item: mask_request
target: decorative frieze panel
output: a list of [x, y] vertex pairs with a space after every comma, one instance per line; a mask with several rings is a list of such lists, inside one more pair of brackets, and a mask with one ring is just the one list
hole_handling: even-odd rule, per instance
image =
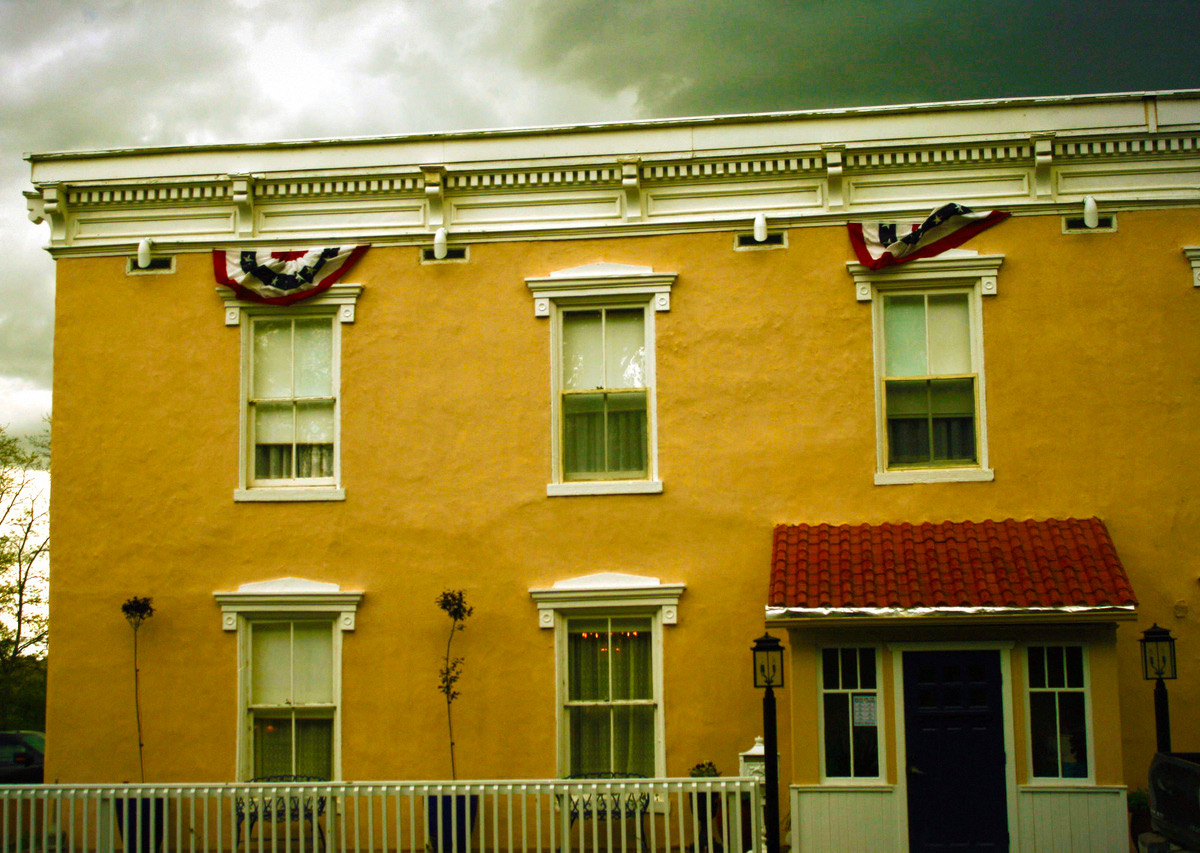
[[555, 187], [585, 185], [612, 184], [621, 181], [621, 171], [615, 167], [599, 167], [595, 168], [563, 169], [540, 171], [525, 171], [453, 174], [447, 176], [447, 188], [451, 190], [467, 190], [510, 189], [526, 187]]
[[415, 175], [400, 177], [384, 177], [343, 180], [314, 180], [304, 181], [286, 180], [258, 182], [254, 189], [256, 198], [299, 198], [329, 196], [373, 196], [417, 193], [423, 190], [423, 181]]
[[1031, 149], [1029, 144], [1013, 144], [973, 147], [916, 149], [893, 151], [875, 151], [856, 153], [847, 156], [847, 165], [851, 168], [861, 170], [904, 168], [937, 167], [948, 165], [973, 165], [1009, 161], [1027, 161], [1030, 157]]
[[670, 163], [646, 165], [641, 169], [643, 181], [702, 181], [707, 179], [742, 178], [762, 176], [766, 177], [783, 173], [806, 172], [822, 169], [822, 159], [816, 155], [749, 160]]
[[1138, 138], [1076, 141], [1065, 141], [1055, 145], [1054, 152], [1055, 157], [1065, 159], [1107, 157], [1126, 155], [1159, 155], [1175, 153], [1184, 154], [1200, 150], [1200, 136], [1180, 137]]
[[883, 172], [851, 177], [846, 180], [847, 203], [853, 205], [888, 205], [907, 207], [938, 204], [950, 199], [971, 199], [970, 206], [977, 206], [981, 200], [993, 204], [997, 200], [1030, 196], [1030, 175], [1028, 169], [1017, 171], [1009, 170], [980, 173], [956, 171], [941, 171], [890, 173]]

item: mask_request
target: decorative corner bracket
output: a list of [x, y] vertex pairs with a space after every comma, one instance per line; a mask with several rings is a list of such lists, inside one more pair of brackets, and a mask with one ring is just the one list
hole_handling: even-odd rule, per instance
[[847, 262], [847, 268], [854, 281], [856, 299], [860, 302], [871, 302], [876, 290], [919, 286], [924, 287], [979, 285], [982, 296], [997, 296], [998, 270], [1004, 259], [1004, 255], [979, 255], [973, 252], [956, 254], [952, 251], [939, 256], [915, 261], [874, 271], [856, 262]]
[[38, 191], [24, 191], [29, 219], [35, 224], [40, 224], [44, 221], [49, 221], [52, 241], [60, 241], [65, 239], [67, 214], [66, 199], [66, 188], [58, 184], [42, 186]]
[[831, 209], [839, 209], [844, 207], [843, 180], [844, 158], [844, 146], [829, 146], [822, 149], [826, 167], [827, 179], [828, 204]]
[[637, 220], [643, 218], [642, 199], [640, 181], [641, 171], [639, 159], [634, 158], [620, 161], [621, 181], [625, 199], [624, 214], [626, 220]]
[[1187, 258], [1191, 265], [1193, 274], [1193, 286], [1200, 289], [1200, 246], [1183, 247], [1183, 252]]
[[236, 229], [239, 237], [253, 237], [255, 232], [254, 211], [254, 184], [260, 176], [246, 173], [246, 174], [230, 174], [231, 188], [231, 197], [236, 213]]
[[1049, 198], [1054, 194], [1051, 179], [1051, 170], [1053, 159], [1053, 151], [1054, 133], [1036, 134], [1031, 136], [1034, 154], [1035, 189], [1037, 198]]
[[446, 167], [442, 165], [420, 165], [424, 186], [424, 191], [428, 206], [428, 227], [434, 229], [444, 225], [444, 208]]

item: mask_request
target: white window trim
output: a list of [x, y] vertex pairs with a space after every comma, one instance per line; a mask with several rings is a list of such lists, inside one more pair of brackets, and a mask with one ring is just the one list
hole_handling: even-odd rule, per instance
[[[885, 703], [883, 677], [883, 647], [876, 645], [859, 645], [848, 643], [831, 643], [817, 646], [818, 704], [818, 736], [821, 785], [835, 787], [891, 787], [887, 780], [887, 746], [884, 713]], [[860, 776], [830, 777], [826, 772], [825, 738], [824, 679], [823, 653], [826, 649], [871, 648], [875, 650], [876, 684], [877, 721], [876, 726], [879, 770], [877, 776]]]
[[[526, 283], [533, 296], [535, 317], [550, 317], [551, 382], [551, 477], [547, 487], [547, 497], [624, 494], [658, 494], [664, 490], [658, 471], [656, 341], [655, 314], [670, 311], [670, 294], [676, 278], [676, 273], [656, 273], [649, 267], [608, 263], [597, 263], [553, 272], [549, 277], [527, 278]], [[612, 308], [644, 308], [645, 362], [647, 389], [647, 478], [634, 480], [565, 481], [562, 476], [560, 378], [562, 309], [585, 306]]]
[[[1088, 643], [1051, 641], [1041, 642], [1029, 641], [1020, 647], [1025, 673], [1024, 700], [1026, 780], [1022, 787], [1035, 788], [1073, 786], [1095, 787], [1094, 727], [1093, 721], [1089, 647]], [[1037, 777], [1033, 771], [1033, 750], [1031, 704], [1032, 687], [1030, 681], [1030, 671], [1028, 661], [1028, 650], [1032, 647], [1065, 647], [1080, 647], [1082, 651], [1085, 730], [1087, 749], [1088, 776], [1084, 777]], [[1048, 687], [1046, 691], [1058, 689]]]
[[[1004, 259], [1004, 255], [981, 255], [968, 250], [956, 249], [941, 255], [875, 271], [855, 262], [848, 262], [847, 267], [854, 282], [857, 301], [872, 303], [872, 321], [876, 434], [876, 465], [874, 483], [879, 486], [917, 483], [993, 481], [994, 473], [990, 466], [987, 433], [986, 385], [983, 340], [982, 297], [997, 295], [998, 270]], [[976, 374], [978, 464], [970, 466], [889, 469], [887, 465], [886, 420], [882, 390], [883, 352], [883, 300], [873, 298], [878, 294], [927, 293], [934, 290], [968, 293], [971, 330], [971, 355]]]
[[237, 632], [238, 673], [236, 759], [237, 780], [245, 780], [251, 777], [249, 694], [248, 673], [250, 624], [254, 622], [305, 621], [329, 621], [332, 632], [332, 685], [334, 700], [333, 728], [332, 781], [341, 780], [342, 644], [342, 633], [355, 629], [355, 614], [363, 592], [342, 591], [338, 585], [288, 577], [270, 581], [243, 584], [235, 592], [214, 592], [214, 598], [220, 607], [222, 630]]
[[609, 617], [625, 615], [651, 616], [652, 625], [652, 658], [655, 707], [655, 777], [665, 777], [665, 720], [663, 674], [663, 625], [676, 625], [678, 601], [685, 589], [684, 584], [661, 584], [658, 579], [619, 573], [599, 573], [557, 582], [549, 589], [531, 589], [530, 594], [537, 604], [539, 627], [555, 630], [555, 660], [557, 755], [558, 776], [565, 778], [570, 771], [570, 737], [566, 703], [568, 694], [567, 621], [572, 617], [591, 615]]
[[[235, 502], [343, 501], [346, 493], [341, 485], [341, 411], [342, 393], [340, 377], [342, 340], [340, 327], [354, 322], [357, 301], [363, 289], [361, 285], [338, 283], [320, 294], [300, 303], [285, 307], [266, 305], [241, 300], [227, 287], [218, 287], [217, 291], [223, 301], [226, 326], [241, 326], [238, 473], [238, 486], [233, 493]], [[337, 321], [332, 323], [332, 378], [336, 394], [334, 412], [334, 484], [273, 486], [264, 484], [249, 485], [249, 470], [252, 462], [248, 436], [249, 357], [251, 348], [252, 318], [273, 317], [288, 318], [313, 316], [328, 317]]]

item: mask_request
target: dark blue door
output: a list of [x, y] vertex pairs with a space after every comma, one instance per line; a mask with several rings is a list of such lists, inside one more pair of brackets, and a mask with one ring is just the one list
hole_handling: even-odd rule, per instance
[[1004, 732], [999, 651], [912, 651], [903, 653], [906, 762], [910, 851], [999, 851], [1008, 849]]

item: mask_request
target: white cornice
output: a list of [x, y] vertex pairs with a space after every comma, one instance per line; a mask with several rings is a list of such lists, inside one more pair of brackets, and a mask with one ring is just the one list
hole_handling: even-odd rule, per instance
[[996, 296], [998, 271], [1004, 259], [1004, 255], [981, 255], [971, 250], [953, 249], [934, 257], [917, 260], [877, 270], [872, 270], [857, 262], [847, 262], [847, 268], [854, 282], [856, 299], [860, 301], [871, 301], [875, 289], [901, 288], [917, 285], [922, 287], [955, 286], [968, 282], [972, 284], [979, 283], [981, 295]]
[[1183, 252], [1191, 265], [1193, 273], [1193, 283], [1194, 287], [1200, 288], [1200, 246], [1183, 247]]
[[549, 277], [526, 278], [526, 283], [534, 298], [535, 317], [550, 317], [550, 302], [571, 299], [588, 299], [630, 296], [638, 296], [652, 301], [655, 310], [661, 312], [669, 311], [671, 290], [677, 277], [677, 273], [656, 273], [649, 267], [610, 263], [597, 263], [553, 272]]
[[393, 138], [231, 146], [206, 146], [31, 156], [35, 189], [26, 193], [31, 220], [50, 223], [50, 251], [60, 254], [122, 254], [144, 237], [181, 250], [209, 245], [301, 246], [337, 240], [387, 244], [421, 243], [443, 226], [457, 242], [743, 229], [761, 213], [777, 228], [872, 217], [924, 214], [939, 201], [954, 200], [977, 208], [1066, 213], [1091, 195], [1109, 211], [1200, 204], [1200, 91], [998, 101]]

